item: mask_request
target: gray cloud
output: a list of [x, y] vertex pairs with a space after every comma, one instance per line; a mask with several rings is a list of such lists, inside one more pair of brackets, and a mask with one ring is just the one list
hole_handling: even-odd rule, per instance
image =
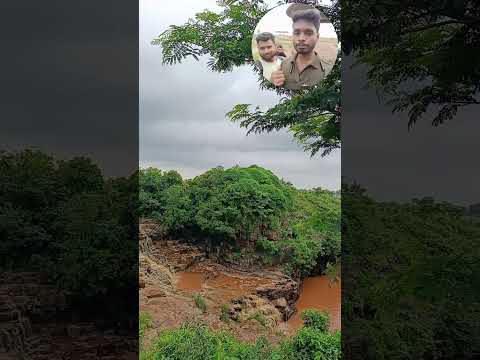
[[349, 57], [344, 57], [342, 92], [342, 176], [349, 180], [354, 180], [366, 188], [371, 195], [380, 200], [397, 201], [406, 201], [431, 195], [436, 199], [466, 205], [480, 201], [480, 173], [477, 164], [478, 135], [480, 131], [480, 122], [471, 120], [478, 119], [478, 109], [473, 106], [461, 109], [455, 119], [437, 127], [431, 126], [428, 116], [420, 121], [409, 131], [407, 126], [409, 117], [406, 113], [392, 114], [390, 108], [379, 102], [373, 88], [365, 89], [365, 69], [360, 67], [352, 70], [348, 66], [353, 60]]
[[150, 44], [151, 40], [172, 24], [181, 24], [203, 8], [216, 9], [215, 0], [205, 0], [193, 2], [185, 0], [176, 1], [174, 6], [150, 0], [140, 2], [140, 166], [155, 166], [165, 169], [176, 169], [185, 177], [195, 176], [215, 166], [231, 167], [235, 165], [248, 166], [254, 164], [268, 168], [284, 179], [304, 188], [319, 186], [337, 190], [340, 186], [340, 152], [336, 151], [324, 159], [319, 156], [311, 159], [293, 139], [292, 134], [284, 131], [267, 134], [245, 136], [245, 130], [227, 120], [225, 115], [237, 103], [248, 103], [266, 108], [278, 102], [279, 98], [274, 92], [258, 90], [256, 75], [247, 67], [238, 68], [229, 73], [212, 73], [206, 66], [206, 57], [199, 62], [190, 59], [176, 66], [161, 66], [161, 48]]
[[137, 118], [138, 64], [138, 26], [137, 5], [130, 2], [116, 3], [112, 12], [112, 2], [86, 3], [76, 7], [64, 2], [51, 2], [47, 5], [22, 2], [10, 2], [3, 8], [0, 37], [5, 55], [1, 58], [2, 86], [0, 90], [1, 113], [0, 149], [5, 150], [21, 150], [25, 148], [37, 148], [58, 158], [70, 158], [74, 156], [87, 156], [97, 163], [107, 176], [129, 175], [138, 168], [138, 122]]

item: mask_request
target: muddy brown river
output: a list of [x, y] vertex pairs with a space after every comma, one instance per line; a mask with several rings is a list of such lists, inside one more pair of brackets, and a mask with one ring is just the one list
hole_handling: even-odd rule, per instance
[[[296, 304], [297, 312], [287, 321], [287, 325], [289, 332], [294, 332], [302, 326], [302, 321], [300, 315], [303, 310], [308, 309], [315, 309], [328, 312], [330, 316], [330, 330], [341, 330], [341, 282], [331, 282], [327, 276], [315, 276], [304, 280], [299, 298]], [[219, 296], [226, 302], [238, 295], [253, 292], [257, 284], [246, 279], [242, 279], [222, 275], [213, 279], [207, 279], [205, 274], [197, 272], [181, 272], [177, 274], [177, 289], [189, 292], [200, 292], [202, 289], [209, 288], [215, 292]]]
[[177, 289], [181, 290], [190, 291], [200, 291], [205, 280], [205, 276], [203, 273], [191, 272], [181, 272], [177, 274]]
[[341, 330], [341, 282], [335, 282], [331, 283], [330, 279], [326, 276], [316, 276], [314, 277], [306, 278], [303, 283], [299, 299], [298, 299], [296, 304], [297, 312], [288, 321], [289, 329], [296, 330], [302, 326], [302, 321], [300, 315], [303, 310], [308, 309], [315, 309], [328, 312], [330, 316], [330, 330]]

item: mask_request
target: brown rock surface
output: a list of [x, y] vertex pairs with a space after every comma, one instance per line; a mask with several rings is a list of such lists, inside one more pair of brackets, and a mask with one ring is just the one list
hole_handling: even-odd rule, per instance
[[[53, 286], [49, 283], [48, 278], [39, 273], [29, 272], [4, 272], [0, 276], [0, 359], [51, 360], [76, 359], [95, 359], [99, 360], [116, 359], [133, 359], [139, 356], [135, 353], [137, 346], [137, 339], [114, 335], [108, 336], [96, 329], [93, 323], [63, 323], [57, 320], [58, 312], [67, 310], [63, 295]], [[110, 349], [109, 354], [101, 350], [105, 348]]]
[[283, 315], [284, 321], [288, 320], [295, 312], [295, 304], [299, 296], [300, 288], [297, 282], [288, 278], [282, 278], [273, 281], [265, 286], [259, 287], [256, 292], [260, 296], [268, 299], [272, 301]]
[[[146, 286], [140, 290], [140, 310], [151, 315], [153, 322], [152, 328], [148, 330], [145, 338], [149, 339], [163, 329], [176, 328], [186, 321], [192, 320], [204, 322], [215, 330], [226, 329], [242, 340], [253, 341], [262, 333], [275, 343], [287, 332], [284, 320], [293, 313], [295, 301], [298, 297], [299, 288], [297, 283], [285, 275], [277, 267], [261, 268], [244, 267], [240, 264], [221, 265], [213, 259], [207, 259], [203, 250], [195, 245], [176, 240], [158, 239], [152, 242], [149, 259], [140, 262], [141, 267], [140, 272]], [[164, 274], [171, 270], [163, 284], [169, 284], [168, 291], [159, 291], [159, 282], [149, 281], [149, 272], [146, 268], [154, 268], [151, 262], [161, 266]], [[194, 293], [202, 296], [207, 306], [205, 314], [197, 308], [193, 299]], [[230, 320], [222, 315], [228, 307]], [[155, 296], [161, 294], [166, 296]]]
[[241, 322], [248, 321], [257, 321], [263, 326], [270, 328], [272, 328], [277, 325], [282, 321], [282, 316], [278, 309], [268, 301], [255, 295], [247, 295], [231, 301], [232, 305], [229, 315], [233, 320]]
[[154, 242], [154, 254], [156, 258], [166, 259], [166, 261], [175, 272], [184, 271], [199, 262], [205, 260], [206, 256], [204, 251], [197, 246], [185, 243], [179, 240], [163, 240]]

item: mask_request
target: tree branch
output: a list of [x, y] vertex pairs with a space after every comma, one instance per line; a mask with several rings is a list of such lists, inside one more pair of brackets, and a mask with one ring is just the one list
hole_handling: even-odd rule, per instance
[[464, 22], [457, 20], [452, 20], [454, 19], [450, 20], [434, 23], [421, 26], [402, 32], [401, 31], [401, 35], [403, 35], [422, 31], [434, 28], [440, 27], [451, 24], [464, 24]]

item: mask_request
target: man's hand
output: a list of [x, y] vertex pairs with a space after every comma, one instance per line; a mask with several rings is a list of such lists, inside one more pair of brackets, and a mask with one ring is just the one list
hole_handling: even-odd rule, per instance
[[275, 86], [279, 86], [280, 87], [284, 85], [286, 79], [284, 74], [282, 70], [275, 70], [274, 72], [273, 70], [271, 77], [271, 81]]

